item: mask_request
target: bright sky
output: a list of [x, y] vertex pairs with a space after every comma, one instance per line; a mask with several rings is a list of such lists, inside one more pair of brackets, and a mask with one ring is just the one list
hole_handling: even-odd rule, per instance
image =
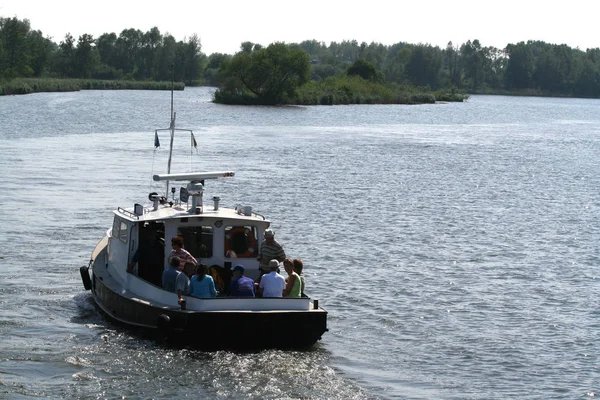
[[374, 42], [390, 45], [398, 42], [427, 43], [444, 47], [450, 41], [459, 46], [468, 40], [479, 39], [482, 45], [503, 48], [509, 43], [531, 40], [540, 40], [550, 43], [564, 44], [582, 49], [600, 47], [598, 20], [600, 13], [600, 0], [543, 1], [533, 0], [501, 0], [493, 2], [480, 0], [368, 0], [364, 1], [338, 0], [301, 0], [297, 1], [249, 0], [200, 1], [174, 0], [104, 0], [89, 2], [78, 0], [0, 0], [0, 17], [8, 18], [29, 19], [32, 29], [40, 31], [58, 44], [68, 32], [76, 39], [85, 32], [96, 37], [104, 33], [120, 33], [125, 29], [133, 28], [146, 32], [156, 25], [162, 34], [170, 33], [179, 41], [196, 33], [200, 38], [203, 52], [208, 55], [215, 52], [233, 54], [238, 51], [242, 42], [249, 41], [265, 46], [277, 41], [289, 43], [315, 39], [328, 45], [331, 41], [356, 40], [360, 42]]

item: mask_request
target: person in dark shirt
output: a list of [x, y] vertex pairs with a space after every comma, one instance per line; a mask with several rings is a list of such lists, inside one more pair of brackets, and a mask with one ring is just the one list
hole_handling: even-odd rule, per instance
[[232, 280], [229, 286], [228, 291], [228, 296], [250, 297], [254, 297], [254, 284], [253, 280], [245, 276], [244, 275], [244, 267], [238, 264], [234, 267], [232, 271], [233, 273]]
[[170, 264], [168, 269], [165, 270], [162, 275], [162, 285], [163, 289], [173, 292], [177, 293], [177, 287], [176, 283], [178, 275], [182, 273], [179, 269], [181, 260], [177, 256], [173, 256], [169, 261]]

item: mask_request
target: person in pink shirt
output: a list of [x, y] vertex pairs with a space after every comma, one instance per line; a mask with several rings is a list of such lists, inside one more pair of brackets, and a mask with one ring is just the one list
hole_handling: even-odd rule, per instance
[[169, 260], [174, 256], [179, 257], [180, 261], [180, 266], [179, 270], [182, 271], [186, 262], [191, 262], [195, 265], [197, 265], [197, 261], [188, 251], [184, 249], [184, 239], [180, 236], [176, 236], [171, 239], [171, 244], [173, 248], [169, 256]]

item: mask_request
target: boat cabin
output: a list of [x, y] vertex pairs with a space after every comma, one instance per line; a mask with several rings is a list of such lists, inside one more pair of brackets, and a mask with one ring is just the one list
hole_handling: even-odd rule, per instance
[[[226, 285], [231, 276], [231, 268], [239, 263], [245, 267], [245, 275], [253, 279], [259, 275], [258, 249], [263, 237], [263, 233], [271, 223], [247, 206], [238, 206], [233, 209], [219, 207], [220, 198], [214, 196], [212, 206], [204, 207], [202, 203], [203, 180], [223, 176], [233, 176], [233, 172], [216, 173], [169, 175], [170, 180], [191, 180], [190, 184], [179, 188], [180, 198], [174, 198], [178, 188], [172, 187], [173, 198], [169, 200], [164, 196], [160, 196], [155, 193], [148, 195], [153, 204], [146, 206], [137, 203], [130, 209], [119, 208], [114, 211], [114, 219], [112, 229], [108, 232], [109, 242], [109, 251], [108, 268], [123, 279], [127, 281], [127, 265], [133, 261], [137, 265], [133, 273], [140, 278], [156, 286], [161, 286], [162, 271], [168, 267], [168, 258], [171, 251], [171, 239], [180, 235], [184, 241], [184, 248], [194, 256], [199, 263], [207, 264], [213, 272], [217, 271]], [[164, 180], [166, 176], [155, 176], [155, 180]]]

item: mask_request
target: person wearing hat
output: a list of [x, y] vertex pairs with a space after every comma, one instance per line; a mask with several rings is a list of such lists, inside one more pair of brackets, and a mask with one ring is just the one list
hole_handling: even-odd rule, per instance
[[252, 279], [244, 276], [245, 269], [242, 265], [238, 264], [233, 268], [232, 273], [233, 271], [232, 279], [227, 292], [228, 296], [245, 297], [254, 297], [254, 283]]
[[274, 259], [279, 262], [282, 262], [286, 257], [285, 253], [281, 244], [276, 241], [274, 237], [275, 235], [272, 229], [267, 229], [264, 233], [264, 239], [260, 246], [259, 255], [257, 259], [260, 264], [261, 275], [270, 272], [269, 262]]
[[279, 267], [279, 261], [276, 259], [271, 259], [268, 265], [270, 272], [262, 276], [260, 281], [259, 288], [262, 294], [262, 297], [282, 297], [283, 290], [285, 289], [286, 283], [284, 277], [280, 274], [277, 271]]

